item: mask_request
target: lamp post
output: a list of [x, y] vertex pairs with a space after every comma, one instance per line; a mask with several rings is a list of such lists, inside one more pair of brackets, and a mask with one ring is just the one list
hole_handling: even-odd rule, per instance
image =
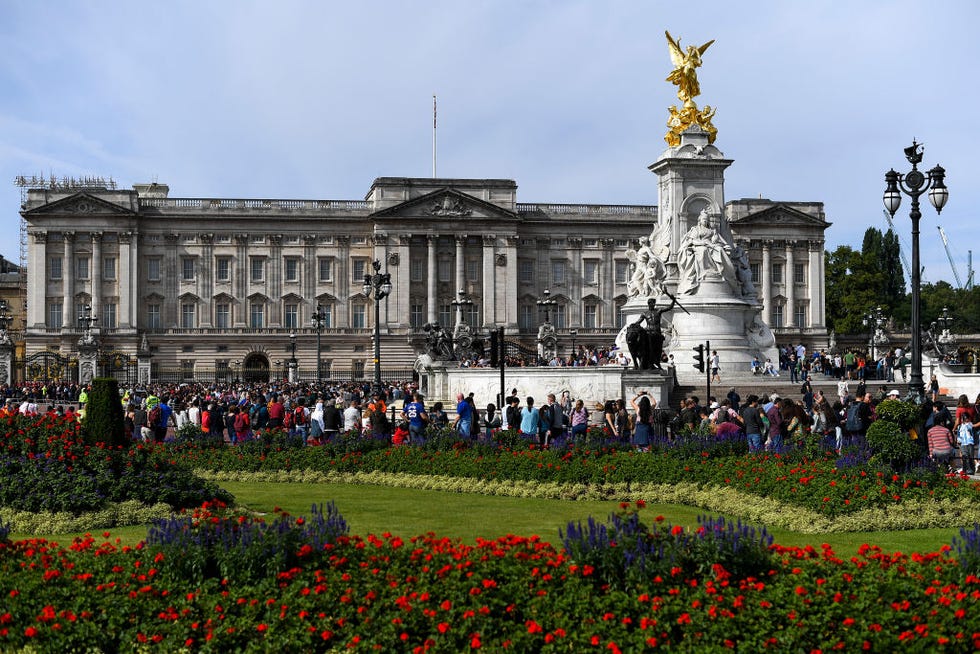
[[9, 338], [8, 331], [9, 328], [12, 323], [13, 319], [9, 312], [10, 307], [6, 300], [0, 300], [0, 341], [5, 341]]
[[891, 168], [885, 175], [886, 187], [883, 197], [885, 208], [893, 217], [901, 204], [903, 192], [911, 198], [912, 245], [911, 280], [912, 293], [911, 320], [912, 341], [911, 346], [911, 373], [909, 383], [909, 395], [918, 404], [924, 403], [924, 390], [921, 355], [920, 257], [919, 252], [919, 221], [921, 217], [919, 198], [928, 189], [929, 199], [939, 215], [948, 199], [948, 191], [944, 183], [945, 170], [939, 165], [928, 171], [928, 178], [916, 167], [923, 159], [922, 146], [913, 140], [912, 145], [904, 149], [905, 157], [912, 165], [912, 170], [902, 176]]
[[91, 305], [84, 305], [82, 308], [77, 320], [80, 328], [84, 329], [84, 337], [86, 341], [91, 340], [91, 329], [93, 324], [97, 321], [97, 317], [93, 314]]
[[317, 335], [316, 358], [317, 369], [316, 372], [316, 383], [319, 384], [321, 380], [322, 361], [321, 358], [321, 337], [322, 331], [327, 324], [327, 319], [328, 315], [324, 307], [318, 304], [316, 312], [312, 314], [311, 321]]
[[380, 358], [380, 301], [390, 294], [392, 287], [389, 273], [380, 273], [381, 263], [375, 259], [372, 264], [374, 274], [365, 274], [363, 284], [364, 295], [369, 297], [374, 292], [375, 307], [374, 344], [374, 380], [375, 388], [379, 389], [381, 385]]
[[941, 333], [936, 337], [937, 350], [942, 357], [948, 357], [950, 352], [950, 346], [954, 344], [955, 339], [950, 332], [950, 328], [955, 319], [950, 312], [948, 307], [944, 306], [940, 315], [934, 323], [932, 331], [934, 332], [937, 325]]
[[235, 384], [241, 380], [241, 372], [242, 360], [236, 360], [231, 363], [234, 367], [234, 372], [233, 370]]
[[291, 355], [288, 364], [288, 373], [287, 378], [290, 383], [296, 383], [298, 380], [298, 361], [296, 357], [297, 337], [295, 333], [291, 333], [289, 336], [290, 344], [289, 346]]
[[876, 361], [876, 346], [879, 341], [879, 335], [881, 327], [885, 322], [885, 318], [881, 307], [879, 306], [870, 311], [862, 317], [862, 324], [868, 327], [870, 333], [869, 340], [869, 351], [871, 360]]
[[537, 301], [536, 304], [545, 310], [545, 323], [550, 322], [550, 310], [557, 305], [557, 300], [550, 297], [550, 290], [546, 289], [543, 292], [543, 298]]
[[458, 332], [460, 328], [465, 322], [463, 311], [464, 307], [471, 308], [474, 304], [473, 300], [467, 297], [464, 290], [460, 289], [457, 294], [457, 299], [454, 299], [450, 304], [455, 309], [456, 315], [454, 330], [454, 332]]
[[276, 369], [276, 372], [278, 379], [282, 379], [283, 375], [284, 361], [280, 359], [273, 362]]
[[577, 358], [576, 339], [578, 332], [576, 329], [570, 329], [568, 332], [571, 338], [572, 348], [572, 354], [573, 360]]

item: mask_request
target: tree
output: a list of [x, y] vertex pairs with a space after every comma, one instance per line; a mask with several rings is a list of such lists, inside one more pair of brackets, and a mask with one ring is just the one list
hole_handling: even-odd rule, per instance
[[129, 446], [130, 440], [125, 437], [124, 412], [121, 404], [117, 380], [113, 378], [94, 378], [85, 411], [85, 417], [82, 425], [85, 433], [86, 442], [90, 444], [101, 442], [111, 446]]
[[880, 306], [884, 314], [890, 316], [906, 302], [898, 239], [890, 229], [885, 235], [877, 228], [868, 228], [865, 233], [860, 253], [847, 246], [840, 246], [831, 253], [826, 253], [826, 276], [825, 280], [827, 319], [828, 328], [841, 333], [860, 333], [868, 330], [862, 323], [862, 317], [874, 308]]

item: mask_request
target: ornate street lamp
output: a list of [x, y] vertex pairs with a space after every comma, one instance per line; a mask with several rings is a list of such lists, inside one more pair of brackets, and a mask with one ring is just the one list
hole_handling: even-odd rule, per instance
[[242, 360], [236, 360], [232, 362], [234, 369], [233, 371], [235, 383], [239, 383], [243, 375], [241, 373]]
[[887, 322], [880, 305], [873, 310], [870, 311], [862, 317], [862, 324], [868, 328], [870, 333], [869, 342], [869, 350], [871, 361], [877, 360], [876, 346], [884, 341], [881, 331], [882, 326]]
[[543, 292], [543, 298], [537, 301], [536, 304], [545, 310], [545, 323], [550, 322], [550, 312], [553, 307], [557, 306], [558, 303], [556, 299], [550, 297], [550, 290], [546, 289]]
[[97, 318], [92, 311], [92, 307], [89, 305], [84, 305], [82, 308], [77, 320], [80, 328], [84, 330], [84, 337], [86, 341], [91, 340], [91, 329], [93, 324], [97, 322]]
[[460, 289], [457, 294], [459, 296], [451, 302], [451, 306], [455, 309], [456, 315], [454, 331], [458, 332], [463, 324], [465, 324], [464, 307], [468, 308], [473, 306], [474, 304], [473, 300], [467, 297], [464, 290]]
[[374, 274], [365, 274], [362, 289], [365, 296], [370, 297], [373, 290], [375, 303], [374, 348], [374, 381], [376, 390], [381, 388], [380, 357], [380, 301], [389, 295], [392, 289], [390, 273], [380, 273], [381, 263], [375, 259], [372, 264]]
[[911, 198], [912, 245], [911, 280], [912, 299], [911, 318], [912, 341], [911, 346], [911, 373], [909, 383], [909, 396], [919, 404], [925, 401], [921, 354], [921, 308], [920, 304], [921, 279], [919, 247], [919, 221], [921, 217], [919, 197], [928, 191], [929, 200], [939, 214], [948, 200], [948, 191], [944, 183], [945, 170], [939, 165], [928, 171], [928, 178], [916, 167], [922, 160], [922, 145], [913, 140], [913, 144], [904, 150], [906, 158], [912, 165], [912, 170], [903, 176], [892, 169], [885, 175], [886, 187], [883, 197], [885, 208], [893, 217], [901, 204], [903, 192]]
[[322, 361], [321, 356], [321, 335], [323, 330], [327, 325], [327, 319], [329, 314], [326, 312], [325, 308], [318, 304], [316, 312], [312, 314], [311, 321], [317, 335], [316, 358], [317, 365], [316, 378], [316, 383], [319, 384], [321, 380]]

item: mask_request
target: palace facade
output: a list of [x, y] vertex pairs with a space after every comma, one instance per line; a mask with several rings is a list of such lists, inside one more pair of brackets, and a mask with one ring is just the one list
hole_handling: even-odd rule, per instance
[[[626, 252], [658, 221], [657, 206], [518, 203], [516, 182], [504, 179], [381, 178], [375, 180], [364, 200], [203, 199], [171, 197], [165, 184], [136, 184], [131, 191], [95, 186], [29, 188], [21, 213], [28, 231], [26, 354], [71, 360], [87, 328], [97, 340], [104, 364], [115, 369], [133, 364], [138, 355], [150, 360], [153, 380], [278, 376], [295, 358], [300, 379], [315, 379], [319, 352], [322, 378], [372, 377], [374, 320], [380, 320], [382, 366], [387, 373], [404, 377], [424, 341], [423, 324], [436, 321], [451, 330], [459, 313], [478, 334], [503, 325], [510, 337], [532, 346], [544, 314], [537, 303], [549, 294], [556, 302], [549, 312], [565, 354], [575, 345], [611, 346], [622, 323], [630, 265]], [[802, 342], [814, 348], [827, 345], [824, 306], [824, 232], [829, 225], [821, 203], [758, 200], [729, 201], [724, 207], [735, 241], [746, 249], [765, 317], [781, 343]], [[375, 317], [375, 297], [364, 293], [364, 278], [376, 260], [391, 277], [392, 288]], [[310, 319], [321, 306], [322, 328], [318, 333]]]

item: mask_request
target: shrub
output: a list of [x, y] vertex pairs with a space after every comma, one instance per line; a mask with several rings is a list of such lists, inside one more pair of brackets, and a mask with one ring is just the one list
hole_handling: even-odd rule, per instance
[[868, 445], [878, 458], [897, 471], [905, 471], [910, 465], [921, 457], [921, 452], [919, 444], [909, 436], [908, 432], [894, 422], [884, 419], [879, 419], [872, 423], [868, 429], [866, 436]]
[[86, 442], [93, 445], [100, 442], [110, 446], [126, 447], [131, 443], [131, 439], [126, 439], [124, 424], [124, 412], [121, 403], [117, 379], [111, 378], [94, 378], [92, 382], [92, 387], [86, 407], [83, 425]]
[[1, 519], [0, 522], [0, 545], [9, 541], [9, 535], [11, 531], [10, 526], [5, 524]]
[[878, 404], [876, 410], [879, 420], [883, 419], [896, 424], [904, 430], [908, 430], [915, 426], [919, 420], [919, 406], [912, 402], [907, 402], [895, 399], [886, 399]]
[[271, 523], [252, 515], [229, 510], [223, 501], [206, 502], [189, 516], [185, 514], [167, 519], [155, 520], [148, 533], [146, 545], [149, 550], [164, 555], [157, 557], [160, 571], [176, 580], [200, 583], [206, 579], [225, 579], [238, 582], [255, 582], [278, 575], [323, 552], [324, 546], [348, 532], [347, 524], [332, 502], [325, 508], [312, 505], [310, 518], [291, 518], [287, 513], [279, 512]]

